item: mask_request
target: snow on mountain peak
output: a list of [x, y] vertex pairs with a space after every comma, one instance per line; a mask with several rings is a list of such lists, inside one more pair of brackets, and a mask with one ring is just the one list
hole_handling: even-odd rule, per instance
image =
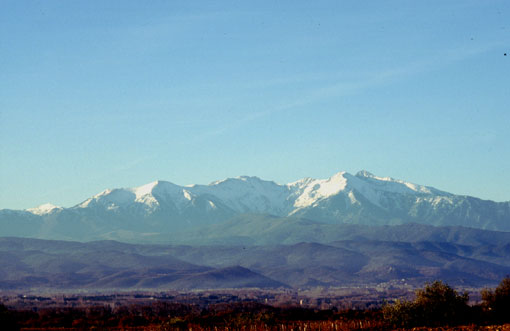
[[395, 179], [391, 177], [383, 177], [375, 176], [367, 171], [363, 170], [356, 174], [356, 177], [364, 181], [373, 185], [378, 190], [399, 193], [409, 193], [432, 194], [437, 194], [446, 193], [429, 187], [415, 184], [401, 180]]
[[[379, 177], [364, 170], [354, 175], [344, 172], [339, 172], [326, 179], [305, 178], [291, 183], [282, 185], [256, 177], [242, 176], [214, 182], [208, 185], [195, 185], [181, 186], [165, 181], [157, 181], [136, 187], [104, 190], [76, 206], [65, 209], [49, 204], [21, 211], [0, 210], [0, 217], [5, 217], [10, 223], [11, 212], [19, 213], [15, 216], [26, 217], [45, 226], [41, 233], [49, 233], [54, 229], [61, 231], [57, 226], [63, 226], [62, 234], [75, 223], [81, 226], [75, 230], [76, 236], [80, 238], [82, 229], [101, 236], [113, 233], [134, 233], [150, 231], [163, 235], [167, 232], [178, 231], [198, 226], [215, 224], [245, 213], [272, 215], [279, 217], [291, 216], [319, 222], [332, 223], [372, 224], [377, 225], [413, 222], [432, 224], [495, 227], [508, 230], [508, 203], [486, 202], [440, 191], [431, 187], [423, 186], [388, 177]], [[495, 215], [489, 220], [483, 215]], [[495, 206], [495, 212], [486, 213]], [[260, 226], [254, 223], [253, 227]]]
[[315, 180], [315, 179], [308, 177], [306, 177], [301, 179], [287, 184], [286, 186], [293, 188], [299, 187], [303, 187], [307, 185], [311, 182]]
[[283, 214], [286, 209], [286, 199], [288, 196], [288, 187], [279, 185], [272, 181], [266, 181], [254, 176], [241, 176], [234, 178], [229, 178], [222, 180], [213, 182], [208, 185], [200, 185], [188, 186], [189, 191], [197, 195], [210, 195], [215, 197], [234, 210], [240, 212], [259, 212], [275, 214]]
[[397, 180], [391, 177], [381, 177], [377, 176], [370, 172], [365, 170], [362, 170], [357, 173], [356, 174], [355, 176], [362, 179], [374, 179], [380, 181], [393, 182], [397, 182], [404, 183], [403, 181]]
[[137, 196], [129, 189], [108, 189], [99, 194], [94, 196], [94, 200], [98, 202], [112, 206], [119, 206], [128, 204], [134, 202]]
[[[208, 186], [216, 186], [221, 184], [230, 183], [230, 184], [235, 183], [244, 182], [248, 183], [263, 182], [267, 182], [263, 180], [256, 176], [236, 176], [238, 177], [228, 178], [211, 182]], [[202, 185], [189, 185], [190, 187], [199, 186], [204, 186]]]
[[448, 196], [451, 194], [429, 187], [415, 184], [401, 180], [395, 179], [391, 177], [380, 177], [372, 174], [366, 170], [362, 170], [354, 176], [349, 176], [349, 186], [357, 191], [375, 205], [382, 206], [387, 194], [410, 194], [418, 197], [424, 195], [428, 196], [433, 195]]
[[345, 189], [347, 184], [347, 180], [344, 175], [347, 174], [344, 172], [340, 172], [327, 179], [308, 179], [304, 181], [300, 181], [289, 184], [289, 186], [293, 186], [297, 189], [296, 192], [297, 197], [294, 203], [294, 207], [298, 208], [302, 208], [310, 206], [317, 202], [317, 201], [334, 195]]
[[155, 181], [132, 189], [133, 193], [135, 193], [136, 197], [136, 199], [139, 199], [144, 196], [152, 193], [153, 188], [159, 183], [159, 181]]
[[374, 204], [384, 208], [393, 194], [411, 194], [420, 197], [434, 195], [445, 196], [449, 194], [429, 187], [422, 186], [389, 177], [379, 177], [363, 169], [354, 176], [344, 171], [339, 172], [326, 179], [305, 178], [288, 184], [282, 185], [253, 176], [242, 176], [215, 181], [207, 185], [191, 185], [181, 186], [165, 181], [158, 180], [138, 187], [121, 189], [113, 189], [105, 190], [77, 206], [83, 208], [97, 204], [110, 209], [127, 206], [134, 203], [142, 206], [145, 211], [150, 212], [169, 203], [180, 212], [195, 205], [197, 201], [209, 201], [210, 208], [227, 208], [235, 212], [248, 213], [266, 213], [276, 215], [291, 215], [299, 210], [316, 206], [322, 201], [343, 192], [352, 204], [360, 203], [358, 197], [362, 196]]
[[34, 208], [27, 209], [27, 211], [33, 214], [38, 215], [43, 215], [48, 214], [54, 211], [64, 209], [61, 207], [57, 206], [50, 203], [46, 203]]
[[167, 181], [160, 180], [132, 189], [131, 189], [136, 195], [136, 201], [145, 205], [152, 209], [160, 205], [160, 199], [168, 200], [173, 200], [175, 203], [180, 204], [185, 200], [183, 199], [190, 200], [188, 196], [186, 196], [186, 192], [183, 187], [180, 186]]
[[240, 179], [240, 180], [249, 182], [258, 181], [262, 181], [259, 177], [255, 176], [238, 176], [240, 177], [236, 177], [236, 179]]

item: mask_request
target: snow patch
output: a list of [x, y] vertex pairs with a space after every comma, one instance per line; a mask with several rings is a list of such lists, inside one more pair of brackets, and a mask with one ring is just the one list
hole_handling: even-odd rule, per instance
[[46, 203], [34, 208], [27, 209], [26, 211], [36, 215], [43, 215], [51, 213], [58, 210], [62, 210], [63, 208], [52, 204], [50, 203]]
[[351, 204], [359, 204], [359, 202], [356, 198], [353, 192], [351, 191], [349, 191], [348, 194], [348, 196], [351, 202]]
[[185, 190], [183, 190], [183, 194], [186, 199], [190, 201], [192, 200], [192, 197], [189, 191]]
[[107, 206], [107, 210], [117, 210], [119, 207], [117, 205], [111, 204]]

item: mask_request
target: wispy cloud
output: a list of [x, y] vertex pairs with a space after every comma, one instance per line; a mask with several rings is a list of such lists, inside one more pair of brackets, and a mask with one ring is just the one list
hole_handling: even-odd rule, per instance
[[[310, 105], [318, 101], [361, 93], [369, 89], [386, 86], [419, 74], [439, 69], [457, 62], [465, 60], [493, 50], [504, 45], [502, 42], [495, 42], [475, 47], [460, 46], [441, 51], [432, 55], [398, 67], [389, 68], [381, 70], [364, 75], [364, 78], [354, 81], [341, 81], [337, 83], [325, 85], [317, 88], [310, 89], [297, 98], [294, 98], [290, 101], [284, 101], [280, 103], [261, 111], [252, 112], [244, 116], [230, 121], [205, 132], [195, 137], [199, 141], [207, 139], [211, 137], [223, 134], [228, 131], [248, 124], [251, 122], [264, 117], [270, 116], [276, 113], [290, 110], [296, 108]], [[285, 78], [273, 83], [277, 84], [285, 84], [291, 82]], [[302, 80], [303, 76], [296, 79]]]

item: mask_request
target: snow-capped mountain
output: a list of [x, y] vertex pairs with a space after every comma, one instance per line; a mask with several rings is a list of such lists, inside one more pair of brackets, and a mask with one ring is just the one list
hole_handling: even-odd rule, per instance
[[497, 203], [466, 196], [459, 196], [432, 188], [387, 177], [378, 177], [366, 171], [360, 171], [356, 175], [340, 172], [327, 179], [315, 179], [307, 178], [291, 183], [282, 185], [255, 177], [244, 176], [217, 181], [207, 185], [180, 186], [166, 181], [156, 181], [136, 188], [108, 189], [71, 208], [63, 208], [48, 204], [22, 211], [0, 210], [0, 236], [20, 234], [22, 228], [30, 229], [36, 236], [75, 239], [108, 237], [108, 233], [125, 236], [155, 233], [171, 233], [185, 229], [218, 223], [242, 214], [266, 214], [282, 217], [292, 216], [325, 223], [346, 223], [372, 225], [401, 224], [412, 222], [434, 225], [458, 225], [485, 229], [510, 231], [510, 202]]
[[[198, 185], [180, 186], [164, 181], [157, 181], [136, 188], [118, 189], [107, 189], [73, 208], [101, 207], [113, 211], [127, 207], [133, 209], [133, 206], [147, 214], [155, 213], [162, 208], [170, 207], [180, 214], [191, 207], [203, 209], [207, 211], [222, 209], [233, 214], [240, 213], [261, 213], [282, 216], [287, 216], [295, 214], [305, 209], [316, 207], [329, 198], [342, 194], [347, 195], [351, 204], [360, 204], [355, 195], [360, 194], [371, 203], [382, 208], [387, 194], [413, 195], [417, 197], [436, 196], [439, 200], [443, 197], [449, 197], [451, 194], [427, 187], [389, 178], [376, 177], [365, 170], [353, 176], [345, 172], [340, 172], [327, 179], [315, 179], [307, 178], [285, 185], [281, 185], [255, 177], [244, 176], [217, 181], [207, 185]], [[47, 204], [27, 211], [40, 214], [50, 212], [58, 207]]]

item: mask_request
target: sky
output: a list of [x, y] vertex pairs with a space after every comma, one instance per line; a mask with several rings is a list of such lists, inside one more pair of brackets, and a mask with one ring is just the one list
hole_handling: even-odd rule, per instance
[[510, 201], [510, 4], [507, 0], [479, 1], [142, 1], [35, 1], [1, 0], [0, 5], [0, 208], [23, 209], [50, 202], [68, 208], [107, 188], [134, 187], [160, 179], [179, 184], [207, 184], [216, 180], [243, 175], [254, 176], [284, 184], [304, 177], [327, 178], [340, 171], [355, 172], [364, 169], [383, 177], [388, 176], [457, 193], [498, 201]]

